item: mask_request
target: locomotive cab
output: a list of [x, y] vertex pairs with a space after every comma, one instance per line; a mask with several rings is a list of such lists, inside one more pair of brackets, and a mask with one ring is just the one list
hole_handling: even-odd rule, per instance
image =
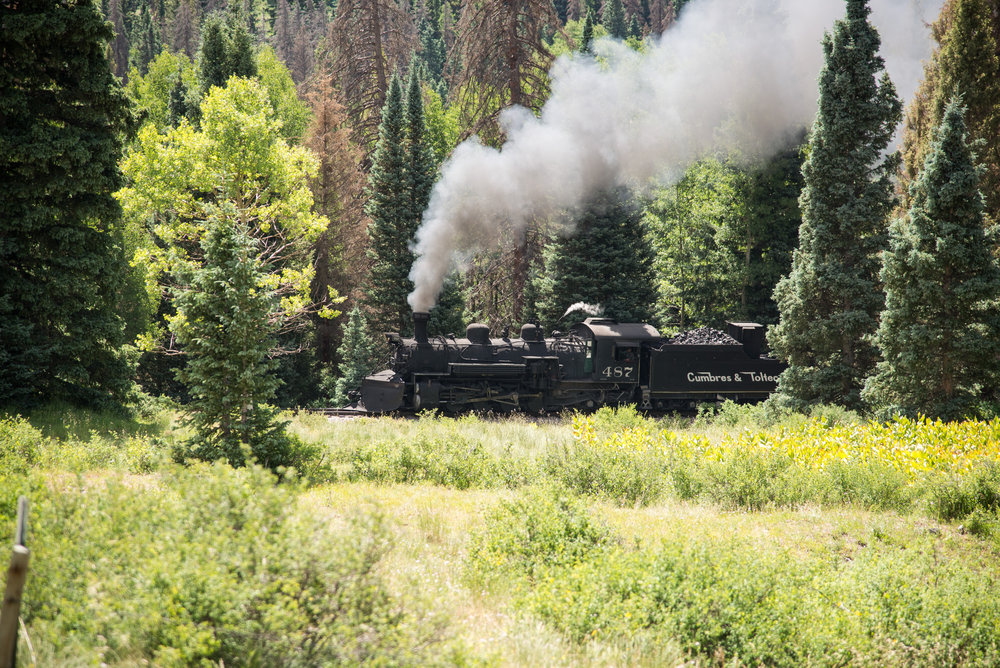
[[638, 383], [642, 377], [641, 348], [643, 344], [659, 340], [660, 336], [657, 330], [650, 325], [639, 323], [619, 323], [613, 320], [600, 318], [589, 318], [583, 322], [575, 325], [570, 331], [584, 342], [587, 352], [582, 371], [583, 377], [595, 382], [608, 383]]

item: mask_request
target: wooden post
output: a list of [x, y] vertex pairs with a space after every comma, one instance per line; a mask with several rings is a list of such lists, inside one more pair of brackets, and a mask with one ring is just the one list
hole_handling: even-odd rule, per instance
[[16, 661], [16, 645], [21, 599], [27, 573], [30, 553], [25, 544], [27, 528], [27, 499], [22, 495], [18, 501], [18, 514], [14, 545], [7, 576], [6, 589], [0, 612], [0, 668], [14, 668]]

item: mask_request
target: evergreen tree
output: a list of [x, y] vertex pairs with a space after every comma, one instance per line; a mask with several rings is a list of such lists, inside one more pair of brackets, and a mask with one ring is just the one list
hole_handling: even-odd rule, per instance
[[581, 41], [580, 52], [588, 54], [592, 52], [593, 31], [594, 25], [592, 14], [588, 13], [584, 24]]
[[[653, 279], [653, 255], [639, 211], [623, 189], [599, 192], [591, 198], [581, 213], [571, 236], [555, 241], [545, 250], [545, 270], [538, 287], [540, 298], [538, 311], [544, 324], [550, 328], [566, 322], [562, 317], [567, 308], [578, 302], [603, 306], [605, 316], [623, 322], [651, 322], [656, 295]], [[569, 316], [567, 320], [588, 316], [578, 312]]]
[[350, 402], [349, 393], [359, 389], [365, 377], [374, 372], [378, 363], [377, 354], [377, 347], [371, 335], [361, 308], [355, 307], [350, 312], [338, 355], [341, 361], [338, 366], [339, 376], [335, 384], [332, 402], [337, 406], [345, 406]]
[[982, 143], [977, 149], [984, 170], [979, 184], [986, 201], [987, 215], [994, 220], [1000, 220], [1000, 45], [997, 38], [1000, 33], [1000, 5], [994, 0], [948, 0], [933, 28], [933, 33], [940, 45], [925, 68], [925, 76], [907, 112], [903, 151], [904, 167], [902, 175], [905, 184], [916, 179], [930, 147], [934, 129], [940, 125], [948, 101], [960, 90], [967, 110], [965, 117], [971, 140]]
[[213, 86], [224, 86], [230, 75], [227, 65], [227, 55], [228, 51], [227, 38], [223, 18], [217, 14], [212, 14], [207, 17], [202, 26], [202, 40], [199, 55], [199, 69], [203, 92], [207, 93]]
[[129, 42], [122, 9], [122, 0], [110, 0], [108, 17], [112, 24], [114, 32], [114, 37], [112, 42], [111, 59], [114, 72], [119, 79], [127, 82], [127, 77], [129, 62]]
[[171, 329], [189, 356], [187, 365], [178, 371], [178, 378], [187, 385], [191, 395], [187, 410], [197, 434], [190, 445], [190, 456], [209, 461], [224, 457], [233, 467], [245, 464], [244, 444], [260, 464], [274, 468], [288, 463], [289, 451], [284, 422], [278, 420], [276, 409], [266, 404], [274, 397], [278, 382], [273, 373], [278, 362], [269, 355], [276, 342], [276, 329], [271, 314], [277, 309], [278, 298], [267, 284], [267, 275], [258, 257], [259, 245], [242, 223], [228, 217], [213, 222], [202, 241], [203, 264], [178, 273], [181, 286], [174, 289], [174, 301], [178, 315], [171, 321]]
[[189, 93], [179, 72], [174, 85], [171, 89], [168, 105], [168, 121], [169, 125], [174, 127], [178, 126], [183, 119], [189, 119], [194, 115], [192, 112], [194, 106], [189, 101]]
[[561, 25], [565, 25], [568, 19], [568, 0], [554, 0], [553, 4]]
[[609, 35], [617, 39], [624, 39], [627, 35], [627, 29], [624, 8], [621, 0], [605, 0], [603, 10], [601, 23], [608, 32]]
[[960, 103], [954, 99], [948, 105], [918, 180], [913, 185], [912, 204], [906, 215], [896, 220], [892, 226], [890, 251], [884, 253], [881, 277], [886, 289], [886, 302], [876, 339], [883, 359], [865, 386], [864, 397], [877, 406], [904, 413], [956, 419], [968, 415], [982, 385], [993, 378], [1000, 347], [1000, 269], [990, 250], [995, 242], [995, 230], [985, 231], [984, 202], [977, 185], [978, 175], [966, 137], [967, 131]]
[[137, 20], [133, 21], [131, 33], [131, 47], [129, 51], [129, 67], [138, 71], [141, 75], [145, 75], [149, 64], [161, 50], [160, 40], [148, 6], [143, 4]]
[[408, 276], [414, 259], [410, 248], [428, 202], [436, 171], [433, 153], [428, 140], [420, 81], [415, 67], [411, 68], [405, 102], [403, 98], [399, 78], [394, 76], [390, 88], [369, 183], [369, 205], [367, 211], [372, 221], [369, 232], [372, 243], [369, 253], [372, 265], [365, 301], [372, 312], [371, 321], [377, 326], [400, 332], [409, 332], [413, 324], [406, 297], [414, 287]]
[[124, 400], [131, 371], [120, 350], [125, 341], [122, 318], [116, 313], [116, 303], [123, 290], [125, 268], [120, 209], [111, 194], [123, 185], [118, 163], [131, 116], [127, 99], [104, 54], [114, 32], [91, 0], [28, 0], [0, 5], [0, 53], [4, 53], [0, 76], [0, 405], [56, 400], [92, 403]]
[[411, 69], [407, 88], [405, 120], [405, 128], [407, 159], [406, 175], [410, 197], [410, 208], [408, 213], [410, 221], [408, 233], [410, 240], [414, 237], [430, 198], [436, 174], [436, 167], [433, 150], [430, 145], [426, 127], [422, 90], [416, 67]]
[[408, 276], [414, 258], [409, 248], [411, 236], [412, 189], [408, 181], [408, 157], [406, 147], [406, 123], [401, 85], [398, 76], [394, 75], [391, 80], [379, 130], [379, 136], [369, 177], [367, 213], [371, 221], [368, 230], [370, 245], [367, 253], [370, 263], [369, 277], [365, 289], [364, 301], [370, 313], [370, 323], [374, 331], [408, 332], [411, 328], [410, 310], [405, 298], [414, 287]]
[[875, 332], [883, 298], [878, 279], [878, 251], [884, 246], [886, 219], [894, 204], [892, 175], [898, 164], [898, 156], [882, 157], [900, 116], [900, 104], [887, 74], [878, 75], [885, 65], [878, 53], [880, 38], [867, 19], [869, 12], [866, 0], [847, 0], [847, 14], [823, 40], [825, 62], [820, 75], [818, 107], [803, 168], [804, 189], [801, 196], [802, 224], [790, 274], [778, 283], [775, 292], [781, 319], [768, 338], [775, 352], [790, 365], [779, 380], [779, 398], [798, 408], [817, 403], [831, 403], [858, 408], [861, 385], [875, 364], [876, 352], [869, 338]]
[[257, 76], [257, 67], [254, 57], [252, 39], [244, 23], [237, 14], [231, 14], [226, 18], [218, 14], [213, 14], [206, 19], [202, 31], [202, 43], [199, 55], [199, 67], [203, 94], [207, 94], [213, 86], [224, 87], [231, 76], [252, 77]]
[[192, 0], [180, 0], [173, 19], [172, 28], [172, 43], [175, 50], [183, 53], [190, 59], [195, 58], [197, 46], [197, 24]]
[[419, 28], [419, 38], [420, 42], [419, 63], [425, 67], [428, 80], [436, 90], [444, 85], [444, 72], [447, 59], [446, 49], [440, 26], [440, 12], [436, 15], [429, 12], [427, 16], [421, 21]]
[[628, 37], [638, 40], [642, 40], [642, 31], [636, 16], [633, 15], [629, 21], [627, 33]]
[[430, 311], [428, 325], [428, 334], [435, 335], [459, 334], [465, 330], [464, 312], [465, 308], [465, 300], [461, 276], [458, 272], [453, 272], [446, 277], [441, 293], [436, 304]]
[[734, 207], [722, 217], [715, 239], [724, 253], [724, 273], [731, 287], [731, 295], [727, 302], [733, 305], [727, 318], [771, 324], [778, 322], [778, 310], [773, 298], [775, 285], [790, 269], [792, 253], [798, 244], [798, 231], [801, 221], [798, 199], [802, 190], [802, 155], [797, 147], [781, 153], [760, 165], [739, 170], [736, 175]]

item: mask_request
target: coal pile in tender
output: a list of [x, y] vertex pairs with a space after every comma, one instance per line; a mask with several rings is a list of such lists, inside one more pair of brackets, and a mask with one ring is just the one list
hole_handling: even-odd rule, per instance
[[666, 340], [668, 344], [701, 345], [739, 345], [738, 341], [724, 332], [708, 327], [700, 328], [683, 332], [670, 339]]

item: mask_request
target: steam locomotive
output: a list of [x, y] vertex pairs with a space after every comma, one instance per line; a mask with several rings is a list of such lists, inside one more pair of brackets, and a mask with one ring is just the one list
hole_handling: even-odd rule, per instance
[[488, 326], [476, 323], [468, 325], [465, 338], [427, 335], [427, 313], [414, 313], [415, 337], [403, 338], [393, 332], [386, 335], [392, 349], [390, 368], [363, 379], [360, 404], [369, 413], [406, 412], [437, 408], [447, 412], [481, 411], [538, 413], [633, 404], [645, 411], [691, 411], [698, 403], [731, 400], [741, 403], [761, 401], [774, 391], [784, 364], [761, 354], [764, 328], [756, 323], [727, 323], [728, 332], [714, 342], [691, 342], [691, 337], [664, 338], [649, 324], [619, 322], [592, 317], [546, 339], [537, 323], [522, 325], [519, 338], [491, 338]]

